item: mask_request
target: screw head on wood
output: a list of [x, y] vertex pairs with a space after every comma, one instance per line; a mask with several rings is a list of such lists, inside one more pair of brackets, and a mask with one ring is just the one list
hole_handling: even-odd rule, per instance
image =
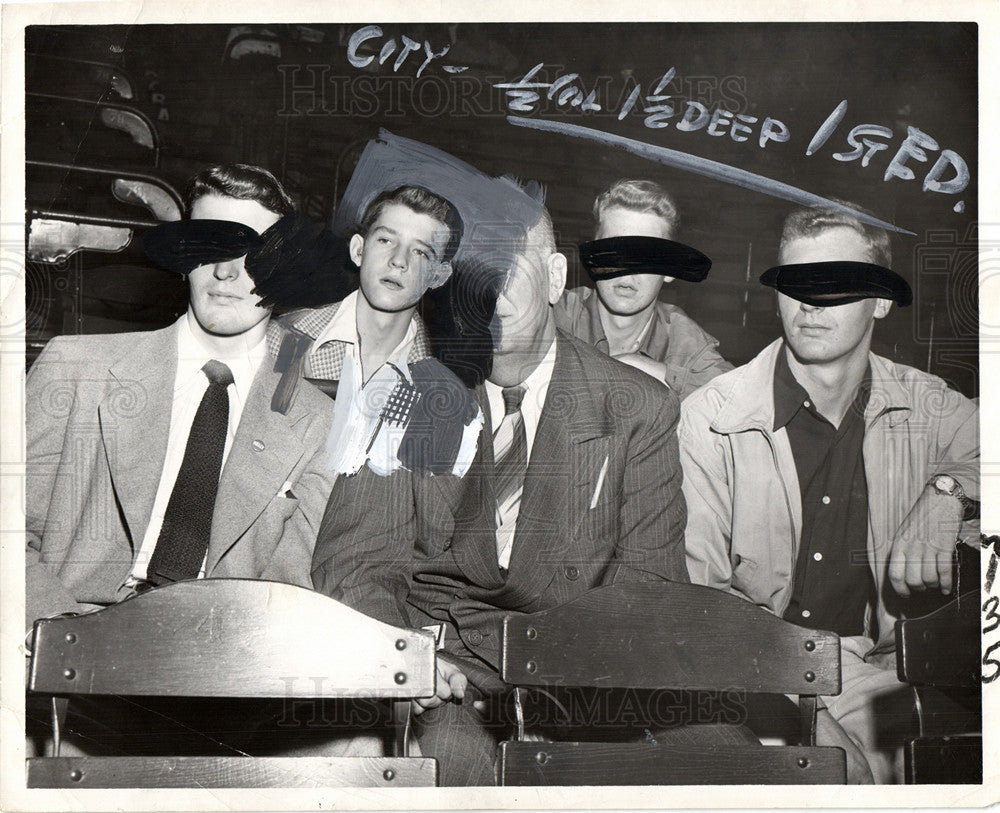
[[533, 661], [528, 661], [525, 667], [527, 672], [532, 673], [532, 674], [536, 671], [537, 667], [536, 663]]
[[75, 679], [76, 675], [75, 670], [71, 668], [63, 669], [63, 675], [67, 680], [71, 680]]
[[395, 641], [395, 648], [400, 651], [405, 650], [407, 645], [405, 639], [400, 638]]
[[397, 672], [394, 676], [395, 683], [398, 685], [402, 685], [406, 683], [407, 679], [406, 673], [402, 672]]
[[64, 638], [66, 642], [71, 644], [77, 642], [77, 637], [75, 633], [69, 632], [65, 634]]
[[383, 777], [385, 781], [392, 781], [395, 777], [395, 772], [391, 769], [387, 769], [383, 771]]
[[809, 760], [803, 757], [799, 757], [797, 761], [798, 766], [803, 769], [809, 767]]
[[804, 644], [805, 651], [813, 652], [816, 648], [816, 643], [812, 640], [806, 640]]
[[78, 769], [74, 769], [69, 772], [69, 777], [72, 781], [77, 782], [81, 781], [83, 777], [83, 773]]
[[528, 627], [526, 630], [526, 637], [531, 640], [533, 640], [537, 637], [537, 633], [536, 629], [532, 627]]
[[804, 675], [805, 681], [812, 683], [815, 679], [815, 673], [811, 671], [807, 671]]
[[549, 759], [549, 755], [545, 752], [541, 751], [536, 754], [535, 760], [539, 764], [545, 764]]

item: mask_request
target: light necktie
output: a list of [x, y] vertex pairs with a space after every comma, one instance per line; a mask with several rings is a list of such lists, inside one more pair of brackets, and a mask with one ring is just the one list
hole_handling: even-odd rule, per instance
[[528, 460], [526, 435], [521, 405], [525, 392], [524, 386], [508, 387], [502, 390], [505, 409], [504, 417], [494, 434], [495, 490], [497, 501], [497, 554], [501, 567], [508, 567], [513, 537]]
[[231, 370], [221, 362], [211, 359], [202, 368], [209, 381], [191, 426], [182, 462], [167, 506], [158, 540], [147, 567], [147, 580], [155, 584], [194, 578], [198, 576], [208, 548], [215, 502], [228, 429], [229, 403], [227, 388], [234, 381]]

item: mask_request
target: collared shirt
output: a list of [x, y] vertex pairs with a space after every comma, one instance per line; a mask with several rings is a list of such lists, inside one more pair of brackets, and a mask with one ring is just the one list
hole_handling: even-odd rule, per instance
[[807, 391], [795, 380], [783, 350], [777, 356], [774, 377], [774, 430], [786, 429], [798, 476], [802, 507], [802, 529], [790, 602], [783, 616], [786, 620], [815, 629], [831, 630], [842, 636], [864, 634], [866, 614], [870, 603], [876, 599], [867, 550], [868, 528], [868, 489], [863, 460], [864, 416], [872, 386], [869, 369], [853, 401], [837, 428], [818, 412]]
[[[537, 428], [544, 405], [552, 375], [556, 357], [556, 342], [555, 338], [539, 364], [520, 385], [526, 389], [521, 406], [521, 412], [525, 427], [527, 450], [529, 461]], [[496, 432], [505, 413], [502, 391], [503, 387], [486, 380], [485, 385], [490, 411], [492, 431]]]
[[[667, 367], [665, 382], [682, 400], [693, 391], [718, 375], [733, 369], [732, 365], [718, 354], [718, 341], [699, 326], [680, 307], [658, 300], [649, 321], [637, 335], [631, 350], [655, 361], [663, 363]], [[557, 326], [609, 355], [610, 348], [600, 316], [599, 298], [594, 288], [581, 287], [565, 291], [553, 309]]]
[[[357, 329], [357, 308], [359, 292], [354, 291], [342, 300], [333, 316], [316, 337], [309, 354], [311, 356], [326, 343], [333, 341], [342, 342], [345, 346], [345, 357], [351, 355], [360, 368], [360, 341]], [[389, 355], [388, 359], [396, 358], [400, 349], [405, 346], [408, 350], [414, 341], [416, 333], [416, 320], [412, 317], [403, 338]]]
[[[592, 345], [606, 354], [610, 354], [610, 347], [600, 315], [599, 299], [596, 290], [584, 287], [564, 292], [563, 299], [568, 310], [571, 303], [577, 305], [579, 312], [570, 331], [576, 336]], [[668, 311], [661, 315], [665, 317], [657, 321], [658, 309], [654, 307], [647, 322], [637, 335], [629, 351], [639, 353], [653, 360], [661, 361], [665, 359], [670, 340], [670, 315]], [[655, 321], [659, 322], [656, 330], [652, 329]]]
[[[302, 309], [291, 313], [269, 323], [267, 333], [268, 348], [272, 357], [279, 358], [282, 344], [288, 330], [293, 330], [308, 337], [311, 341], [306, 354], [310, 357], [327, 339], [321, 338], [349, 297], [338, 302], [318, 308]], [[419, 312], [413, 312], [411, 319], [414, 329], [413, 340], [407, 360], [411, 365], [420, 360], [432, 357], [432, 346]], [[305, 374], [310, 377], [318, 377], [309, 369]], [[328, 380], [339, 380], [339, 378], [332, 378]], [[316, 339], [321, 339], [319, 344]]]
[[356, 290], [343, 300], [333, 317], [319, 335], [313, 345], [314, 350], [331, 341], [343, 342], [345, 351], [343, 367], [338, 386], [330, 448], [332, 466], [337, 473], [354, 474], [367, 463], [378, 474], [387, 475], [398, 466], [398, 450], [404, 436], [409, 409], [416, 395], [407, 360], [416, 332], [415, 322], [411, 319], [404, 337], [389, 354], [386, 361], [364, 381], [363, 377], [357, 323], [358, 292]]
[[[711, 383], [682, 404], [678, 435], [684, 475], [683, 488], [688, 510], [686, 533], [687, 563], [692, 582], [726, 590], [781, 615], [789, 603], [801, 529], [801, 504], [798, 479], [787, 432], [774, 432], [774, 373], [777, 356], [784, 351], [784, 340], [779, 337], [743, 367]], [[979, 404], [950, 389], [941, 379], [869, 352], [872, 388], [865, 417], [864, 459], [869, 501], [868, 552], [873, 581], [884, 588], [893, 540], [902, 522], [925, 490], [930, 476], [943, 470], [956, 477], [976, 500], [980, 492]], [[880, 653], [893, 645], [893, 626], [902, 609], [890, 590], [880, 589], [875, 612], [870, 616], [871, 631], [878, 630]], [[842, 639], [842, 649], [864, 655], [873, 643], [867, 637]], [[965, 544], [979, 544], [979, 522], [964, 522], [959, 533]], [[795, 499], [786, 505], [787, 494]]]
[[[552, 375], [556, 357], [556, 342], [555, 338], [539, 364], [520, 385], [526, 390], [520, 406], [527, 444], [527, 460], [530, 461], [531, 452]], [[502, 569], [508, 567], [512, 550], [520, 501], [520, 497], [502, 506], [497, 506], [497, 535], [498, 563]], [[504, 418], [505, 410], [501, 386], [486, 380], [485, 385], [490, 410], [492, 430], [494, 434]]]
[[222, 463], [224, 467], [241, 418], [243, 408], [257, 372], [267, 353], [266, 343], [263, 339], [252, 347], [246, 347], [231, 355], [225, 355], [206, 347], [190, 327], [190, 313], [182, 317], [178, 332], [178, 358], [174, 384], [166, 453], [150, 519], [132, 570], [132, 577], [145, 580], [148, 561], [153, 553], [161, 530], [163, 519], [184, 455], [191, 427], [202, 398], [209, 385], [208, 378], [201, 369], [207, 361], [214, 359], [225, 363], [232, 373], [234, 381], [227, 389], [229, 400], [228, 428]]

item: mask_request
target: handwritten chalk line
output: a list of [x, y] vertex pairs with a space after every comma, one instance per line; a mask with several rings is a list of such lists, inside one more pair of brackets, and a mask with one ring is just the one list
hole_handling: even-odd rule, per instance
[[587, 139], [622, 149], [643, 158], [805, 206], [831, 208], [847, 212], [863, 222], [894, 232], [914, 236], [915, 233], [878, 219], [833, 201], [776, 180], [718, 162], [671, 149], [608, 133], [595, 129], [565, 122], [549, 121], [508, 115], [506, 121], [515, 126]]

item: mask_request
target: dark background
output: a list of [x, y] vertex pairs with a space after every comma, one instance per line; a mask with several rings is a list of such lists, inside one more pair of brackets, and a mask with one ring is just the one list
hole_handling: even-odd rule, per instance
[[[592, 237], [591, 206], [597, 192], [621, 177], [654, 178], [675, 196], [682, 216], [677, 238], [707, 253], [715, 264], [705, 283], [667, 285], [662, 296], [680, 305], [721, 343], [722, 354], [739, 365], [779, 334], [773, 292], [755, 281], [774, 262], [781, 223], [793, 204], [665, 166], [589, 142], [508, 125], [508, 98], [493, 84], [515, 81], [541, 61], [548, 81], [575, 71], [585, 92], [593, 89], [604, 111], [585, 114], [544, 98], [529, 116], [578, 123], [729, 164], [818, 194], [852, 200], [917, 236], [893, 235], [894, 268], [914, 286], [914, 306], [892, 312], [876, 329], [875, 352], [940, 375], [968, 395], [977, 395], [977, 27], [973, 24], [390, 24], [360, 50], [377, 58], [360, 70], [347, 61], [347, 40], [361, 25], [288, 25], [52, 26], [28, 28], [26, 39], [26, 124], [28, 229], [47, 217], [64, 224], [113, 225], [139, 232], [156, 219], [143, 207], [117, 201], [109, 192], [109, 177], [153, 176], [180, 192], [189, 177], [210, 163], [238, 161], [262, 165], [277, 174], [303, 210], [318, 220], [330, 219], [364, 145], [381, 127], [446, 150], [493, 175], [506, 173], [544, 183], [561, 250], [570, 257], [570, 284], [584, 284], [575, 244]], [[149, 266], [133, 242], [119, 253], [84, 250], [58, 257], [35, 254], [28, 272], [28, 361], [53, 334], [160, 327], [186, 307], [183, 281]], [[646, 96], [671, 66], [677, 74], [666, 90], [680, 110], [685, 100], [759, 117], [747, 142], [676, 130], [676, 115], [663, 130], [644, 127], [643, 99], [623, 122], [616, 115], [636, 81]], [[915, 180], [881, 179], [911, 125], [966, 159], [973, 179], [959, 196], [922, 191], [922, 180], [940, 153], [930, 151], [926, 164], [910, 158]], [[886, 125], [894, 134], [868, 165], [833, 160], [833, 152], [851, 151], [845, 135], [857, 124]], [[384, 42], [404, 36], [449, 52], [416, 75], [424, 57], [422, 48], [393, 70], [399, 48], [380, 66], [377, 57]], [[108, 106], [144, 117], [155, 140], [146, 147], [106, 124], [101, 111]], [[848, 114], [823, 148], [810, 157], [804, 154], [813, 132], [844, 98]], [[792, 131], [789, 142], [758, 147], [757, 135], [765, 115], [781, 120]], [[449, 74], [442, 65], [469, 66], [463, 73]]]

